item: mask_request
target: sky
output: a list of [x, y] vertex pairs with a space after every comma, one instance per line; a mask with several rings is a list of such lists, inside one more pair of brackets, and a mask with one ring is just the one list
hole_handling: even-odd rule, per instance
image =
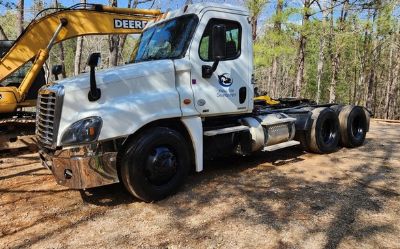
[[[186, 0], [154, 0], [154, 5], [152, 1], [139, 5], [139, 8], [151, 8], [151, 7], [155, 8], [160, 9], [164, 12], [168, 10], [176, 9], [182, 7], [186, 2]], [[38, 13], [32, 8], [34, 0], [25, 0], [25, 19], [28, 20], [33, 18], [33, 13]], [[224, 2], [233, 4], [237, 5], [238, 4], [242, 5], [244, 0], [192, 0], [193, 3], [200, 2]], [[81, 2], [78, 0], [58, 0], [58, 2], [66, 7], [68, 7]], [[108, 5], [109, 0], [87, 0], [88, 3], [92, 3]], [[118, 0], [118, 7], [127, 7], [128, 0]], [[0, 3], [5, 2], [9, 2], [15, 6], [19, 0], [0, 0]], [[50, 7], [54, 0], [42, 0], [46, 7]], [[4, 5], [0, 5], [0, 14], [4, 14], [7, 9]], [[14, 7], [11, 11], [15, 11]]]
[[[153, 8], [160, 8], [164, 12], [168, 10], [176, 9], [181, 7], [185, 4], [187, 0], [154, 0], [154, 5], [152, 0], [148, 3], [142, 4], [138, 7], [143, 8], [151, 8], [153, 3]], [[275, 5], [275, 1], [270, 1], [271, 3], [267, 5], [263, 13], [260, 17], [260, 22], [262, 23], [271, 16], [274, 12]], [[33, 13], [37, 12], [32, 8], [34, 0], [25, 0], [25, 19], [28, 20], [33, 18]], [[243, 5], [244, 0], [192, 0], [193, 3], [202, 2], [210, 2], [227, 3], [235, 5]], [[80, 0], [58, 0], [61, 4], [67, 7], [71, 6], [75, 4], [80, 3]], [[88, 0], [88, 3], [95, 3], [107, 5], [109, 0]], [[291, 0], [290, 4], [297, 7], [301, 6], [301, 0]], [[118, 0], [119, 7], [126, 7], [128, 0]], [[53, 0], [42, 0], [47, 7], [51, 6]], [[4, 2], [10, 2], [16, 5], [19, 0], [0, 0]], [[0, 5], [0, 14], [4, 13], [7, 9], [3, 6]], [[297, 19], [296, 16], [292, 18]]]
[[[154, 0], [154, 7], [156, 8], [160, 8], [164, 11], [168, 9], [175, 9], [180, 7], [184, 5], [186, 1], [187, 0]], [[80, 0], [58, 0], [59, 2], [65, 6], [70, 6], [75, 4], [80, 3]], [[208, 2], [225, 2], [229, 3], [238, 4], [238, 3], [242, 4], [243, 0], [208, 0]], [[108, 0], [88, 0], [88, 3], [108, 4]], [[118, 3], [119, 7], [126, 7], [127, 5], [128, 0], [118, 0]], [[25, 0], [25, 8], [29, 8], [33, 5], [33, 1], [31, 0]], [[150, 3], [141, 4], [140, 7], [143, 8], [148, 8], [152, 5], [152, 1], [148, 2]], [[53, 1], [54, 0], [42, 0], [44, 1], [46, 5], [50, 5]], [[18, 0], [8, 0], [8, 1], [13, 3], [16, 4]], [[200, 2], [195, 0], [194, 0], [193, 2]]]
[[[140, 8], [159, 8], [164, 12], [168, 10], [176, 9], [181, 7], [185, 4], [187, 0], [154, 0], [147, 3], [139, 5]], [[265, 23], [266, 20], [274, 14], [276, 5], [276, 0], [270, 0], [266, 7], [262, 13], [259, 19], [259, 23]], [[25, 0], [25, 19], [29, 20], [33, 18], [33, 13], [37, 13], [32, 8], [34, 0]], [[244, 0], [192, 0], [193, 3], [202, 2], [211, 2], [228, 3], [236, 5], [243, 5]], [[286, 2], [288, 6], [286, 7], [293, 7], [297, 8], [302, 6], [302, 0], [287, 0]], [[80, 3], [80, 0], [58, 0], [61, 4], [67, 7], [71, 6], [75, 4]], [[301, 15], [292, 15], [289, 19], [290, 22], [295, 23], [301, 24]], [[86, 0], [90, 3], [95, 3], [107, 5], [109, 0]], [[118, 0], [119, 7], [127, 7], [128, 0]], [[49, 8], [54, 0], [42, 0], [45, 4]], [[16, 5], [19, 0], [0, 0], [0, 2], [10, 2]], [[7, 10], [4, 6], [0, 5], [0, 14], [3, 14]], [[400, 15], [400, 8], [397, 8], [395, 16]], [[314, 10], [320, 11], [315, 3], [315, 6], [312, 6]], [[314, 17], [320, 18], [322, 14], [318, 13]], [[335, 14], [335, 16], [339, 14], [337, 11]], [[352, 0], [351, 2], [358, 1], [356, 0]]]

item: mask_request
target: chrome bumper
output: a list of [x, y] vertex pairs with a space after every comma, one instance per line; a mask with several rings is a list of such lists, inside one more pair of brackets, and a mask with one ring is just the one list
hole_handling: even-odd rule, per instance
[[88, 146], [83, 146], [81, 147], [56, 151], [53, 153], [49, 153], [44, 150], [40, 150], [39, 152], [42, 163], [42, 165], [51, 170], [58, 184], [75, 189], [83, 189], [96, 187], [115, 183], [119, 182], [116, 166], [116, 160], [117, 152], [91, 152]]

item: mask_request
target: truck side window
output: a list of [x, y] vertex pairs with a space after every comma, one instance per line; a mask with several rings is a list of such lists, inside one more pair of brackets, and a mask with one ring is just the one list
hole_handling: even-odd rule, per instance
[[226, 52], [227, 56], [226, 56], [225, 60], [231, 60], [236, 58], [240, 56], [241, 48], [241, 24], [235, 21], [231, 21], [220, 19], [211, 19], [207, 25], [200, 42], [199, 52], [200, 58], [204, 61], [211, 61], [212, 47], [209, 42], [209, 38], [211, 34], [212, 27], [216, 24], [224, 24], [226, 27], [226, 36], [227, 40], [226, 45]]

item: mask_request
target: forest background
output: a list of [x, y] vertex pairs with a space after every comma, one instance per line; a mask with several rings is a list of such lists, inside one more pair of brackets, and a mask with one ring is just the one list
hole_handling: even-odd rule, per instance
[[[246, 6], [251, 14], [251, 23], [253, 28], [255, 75], [256, 84], [260, 90], [275, 98], [291, 96], [309, 98], [321, 103], [325, 102], [363, 105], [370, 109], [376, 118], [400, 119], [400, 0], [295, 0], [226, 0], [209, 2], [227, 3]], [[102, 52], [102, 67], [110, 67], [123, 64], [128, 60], [138, 36], [102, 35], [75, 38], [64, 42], [54, 47], [47, 64], [49, 69], [53, 65], [60, 64], [64, 66], [63, 77], [76, 75], [86, 70], [86, 59], [91, 52]], [[86, 0], [18, 0], [12, 1], [0, 0], [0, 40], [15, 40], [32, 19], [43, 9], [51, 7], [68, 7], [79, 2], [86, 3]], [[164, 12], [182, 7], [187, 4], [206, 1], [184, 0], [96, 0], [88, 2], [131, 8], [157, 8]]]

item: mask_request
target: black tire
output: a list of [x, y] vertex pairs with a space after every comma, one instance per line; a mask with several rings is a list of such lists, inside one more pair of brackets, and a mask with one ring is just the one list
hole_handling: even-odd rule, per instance
[[364, 143], [368, 126], [369, 121], [363, 108], [359, 106], [355, 106], [347, 105], [342, 108], [339, 115], [340, 131], [341, 137], [340, 141], [341, 145], [345, 147], [352, 148], [360, 146]]
[[294, 140], [296, 140], [300, 142], [300, 146], [299, 146], [302, 150], [306, 151], [310, 151], [306, 137], [306, 131], [296, 131]]
[[339, 105], [338, 104], [330, 106], [331, 109], [334, 110], [337, 115], [339, 115], [340, 112], [343, 107], [343, 105]]
[[176, 192], [183, 183], [189, 171], [190, 165], [190, 159], [187, 142], [181, 134], [174, 130], [164, 127], [156, 127], [143, 132], [125, 146], [120, 164], [120, 176], [124, 185], [129, 192], [138, 198], [146, 202], [158, 201]]
[[306, 146], [310, 152], [319, 153], [321, 154], [326, 153], [330, 153], [336, 151], [339, 140], [339, 123], [338, 118], [334, 110], [324, 107], [313, 109], [311, 119], [312, 124], [310, 130], [306, 132]]

